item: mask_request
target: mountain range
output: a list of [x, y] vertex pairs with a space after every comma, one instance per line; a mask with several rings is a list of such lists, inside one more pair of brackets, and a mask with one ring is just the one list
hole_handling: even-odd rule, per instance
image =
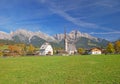
[[[8, 33], [1, 31], [0, 32], [0, 39], [2, 40], [13, 41], [19, 43], [33, 44], [35, 46], [39, 47], [45, 42], [50, 42], [53, 46], [54, 47], [62, 47], [63, 49], [64, 45], [64, 33], [62, 34], [58, 34], [51, 36], [42, 32], [38, 31], [39, 32], [34, 32], [22, 29], [18, 29], [20, 30], [17, 30], [13, 32]], [[80, 47], [85, 48], [98, 47], [102, 47], [106, 46], [109, 41], [108, 41], [104, 39], [95, 37], [90, 35], [86, 33], [83, 33], [79, 31], [74, 30], [72, 31], [71, 32], [66, 34], [66, 36], [68, 40], [69, 43], [74, 43], [78, 49]]]

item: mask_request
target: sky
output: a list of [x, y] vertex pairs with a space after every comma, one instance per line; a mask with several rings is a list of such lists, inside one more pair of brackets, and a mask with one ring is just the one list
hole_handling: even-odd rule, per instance
[[54, 35], [56, 34], [63, 33], [65, 28], [68, 33], [73, 30], [77, 30], [84, 33], [87, 33], [93, 36], [106, 39], [112, 41], [120, 38], [120, 0], [0, 0], [0, 31], [8, 32], [14, 31], [20, 29], [24, 29], [32, 31], [40, 31], [50, 35]]

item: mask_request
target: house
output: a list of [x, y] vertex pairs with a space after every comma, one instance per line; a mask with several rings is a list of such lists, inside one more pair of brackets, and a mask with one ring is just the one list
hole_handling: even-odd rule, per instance
[[93, 48], [89, 50], [88, 54], [102, 54], [102, 50], [99, 48]]
[[40, 55], [53, 55], [53, 49], [51, 45], [49, 43], [45, 42], [40, 48], [39, 56]]

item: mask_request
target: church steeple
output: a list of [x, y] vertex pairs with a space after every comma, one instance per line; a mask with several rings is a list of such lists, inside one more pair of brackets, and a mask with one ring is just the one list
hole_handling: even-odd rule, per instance
[[76, 29], [75, 31], [75, 40], [77, 40], [77, 35], [78, 31]]
[[68, 50], [67, 47], [68, 43], [67, 45], [67, 39], [66, 32], [66, 28], [64, 28], [64, 50], [67, 51]]

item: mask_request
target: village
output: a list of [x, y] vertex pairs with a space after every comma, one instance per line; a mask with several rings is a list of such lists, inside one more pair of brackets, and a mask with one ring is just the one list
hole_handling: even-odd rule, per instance
[[63, 44], [64, 48], [63, 49], [59, 48], [57, 49], [53, 47], [52, 46], [49, 42], [44, 42], [39, 48], [35, 48], [32, 44], [27, 45], [25, 44], [18, 44], [8, 45], [0, 44], [1, 48], [0, 52], [0, 56], [4, 56], [2, 57], [7, 56], [68, 56], [75, 55], [73, 56], [78, 55], [97, 55], [106, 54], [104, 55], [109, 54], [119, 54], [120, 52], [120, 42], [119, 40], [114, 43], [114, 46], [113, 43], [107, 43], [109, 44], [105, 47], [107, 48], [93, 47], [88, 49], [80, 48], [77, 49], [74, 42], [68, 40], [66, 35], [66, 31], [64, 34], [64, 46]]
[[[62, 50], [58, 50], [54, 51], [56, 52], [56, 54], [61, 55], [74, 55], [78, 53], [81, 54], [97, 54], [95, 55], [99, 54], [102, 54], [102, 49], [95, 47], [88, 50], [83, 50], [82, 48], [76, 49], [75, 43], [74, 42], [70, 42], [67, 38], [66, 32], [65, 30], [64, 37], [64, 49]], [[40, 48], [39, 56], [40, 55], [53, 55], [54, 53], [52, 52], [54, 52], [52, 45], [50, 45], [50, 44], [46, 42], [46, 43], [43, 44]]]

